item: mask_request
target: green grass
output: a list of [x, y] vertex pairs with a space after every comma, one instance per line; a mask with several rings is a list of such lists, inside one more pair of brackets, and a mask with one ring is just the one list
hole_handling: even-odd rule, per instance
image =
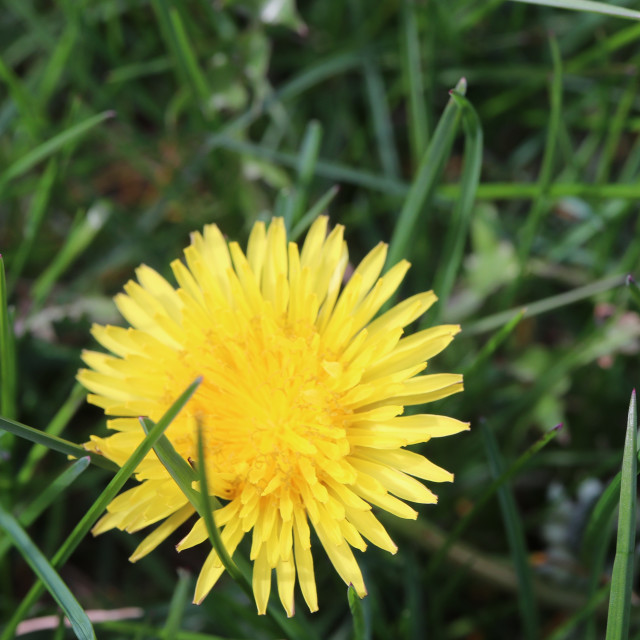
[[[629, 410], [629, 395], [638, 386], [640, 343], [640, 128], [638, 86], [640, 25], [634, 3], [381, 0], [285, 2], [274, 24], [261, 20], [262, 0], [204, 3], [6, 0], [0, 24], [0, 638], [10, 638], [17, 624], [66, 609], [83, 632], [60, 626], [24, 638], [72, 638], [94, 630], [98, 638], [292, 638], [577, 639], [640, 638], [640, 616], [629, 596], [637, 585], [634, 557], [635, 404]], [[320, 612], [310, 615], [297, 595], [295, 618], [287, 621], [274, 595], [268, 616], [258, 617], [249, 595], [248, 548], [242, 544], [229, 566], [237, 581], [225, 576], [199, 607], [190, 603], [207, 544], [176, 555], [181, 530], [136, 565], [126, 561], [145, 534], [112, 531], [95, 539], [86, 534], [130, 474], [77, 447], [92, 434], [105, 434], [104, 415], [87, 404], [75, 378], [82, 348], [94, 348], [90, 324], [120, 322], [111, 300], [142, 262], [168, 277], [191, 232], [212, 221], [243, 245], [254, 221], [281, 214], [291, 237], [300, 241], [314, 218], [324, 211], [344, 226], [353, 264], [381, 240], [390, 243], [388, 266], [405, 257], [412, 263], [401, 297], [433, 287], [441, 300], [426, 320], [462, 325], [462, 332], [430, 369], [465, 372], [465, 392], [426, 408], [472, 422], [471, 432], [430, 442], [420, 450], [456, 475], [455, 483], [436, 487], [439, 504], [421, 507], [418, 522], [383, 519], [400, 550], [395, 557], [373, 548], [358, 556], [370, 594], [361, 603], [317, 552], [315, 556]], [[204, 481], [205, 468], [179, 464], [150, 420], [144, 422], [159, 454], [201, 511], [192, 481]], [[87, 612], [141, 607], [143, 617], [100, 622]], [[213, 522], [208, 522], [212, 545], [219, 542]]]

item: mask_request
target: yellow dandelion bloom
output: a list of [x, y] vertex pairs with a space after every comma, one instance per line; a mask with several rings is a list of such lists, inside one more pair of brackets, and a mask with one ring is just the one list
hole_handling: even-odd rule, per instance
[[[462, 390], [461, 374], [422, 374], [429, 360], [448, 345], [460, 328], [456, 325], [435, 326], [404, 338], [402, 329], [420, 317], [437, 299], [433, 292], [418, 293], [373, 319], [400, 284], [410, 265], [403, 260], [380, 277], [388, 247], [381, 243], [366, 256], [343, 287], [348, 258], [342, 225], [328, 233], [328, 219], [320, 216], [311, 227], [302, 248], [287, 239], [282, 218], [254, 225], [245, 254], [236, 242], [227, 242], [214, 224], [193, 235], [183, 261], [170, 264], [179, 286], [175, 288], [155, 271], [144, 264], [114, 302], [131, 327], [93, 326], [92, 334], [111, 354], [85, 351], [78, 379], [90, 392], [89, 401], [105, 410], [113, 436], [92, 438], [85, 446], [122, 466], [144, 436], [138, 416], [158, 420], [180, 392], [199, 375], [205, 380], [165, 434], [184, 460], [197, 460], [197, 424], [202, 425], [209, 490], [225, 504], [213, 513], [223, 543], [231, 556], [245, 535], [251, 533], [250, 558], [253, 562], [253, 589], [259, 614], [266, 611], [274, 568], [279, 596], [288, 615], [293, 615], [295, 579], [311, 612], [318, 609], [311, 545], [311, 527], [338, 573], [362, 598], [367, 591], [352, 548], [365, 551], [365, 539], [392, 554], [398, 549], [372, 510], [372, 505], [402, 518], [416, 518], [416, 511], [404, 502], [436, 503], [436, 496], [415, 478], [437, 482], [451, 481], [454, 476], [405, 446], [466, 430], [469, 424], [441, 415], [403, 415], [404, 407], [434, 401]], [[146, 555], [196, 512], [153, 452], [149, 454], [135, 472], [140, 484], [116, 497], [94, 529], [95, 535], [116, 527], [132, 533], [160, 522], [130, 557], [133, 562]], [[196, 587], [194, 602], [203, 601], [225, 569], [213, 549], [204, 563]], [[204, 521], [199, 519], [177, 548], [182, 551], [208, 539]]]

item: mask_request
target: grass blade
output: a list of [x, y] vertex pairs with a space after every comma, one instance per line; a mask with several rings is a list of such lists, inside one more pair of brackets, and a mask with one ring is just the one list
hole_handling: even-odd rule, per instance
[[173, 640], [180, 629], [188, 596], [191, 580], [190, 574], [185, 570], [178, 568], [178, 580], [170, 604], [166, 622], [162, 632], [162, 637], [168, 640]]
[[[111, 501], [115, 498], [142, 460], [154, 446], [172, 421], [186, 404], [201, 383], [203, 378], [199, 377], [183, 392], [151, 430], [125, 463], [119, 470], [55, 554], [51, 562], [52, 566], [57, 568], [64, 564], [81, 541], [87, 534]], [[42, 592], [42, 582], [36, 582], [23, 600], [6, 626], [1, 636], [0, 640], [10, 640], [13, 636], [17, 624], [21, 621]]]
[[98, 466], [112, 471], [117, 469], [117, 465], [99, 455], [92, 452], [88, 452], [80, 446], [67, 440], [12, 420], [0, 416], [0, 429], [1, 429], [37, 444], [43, 445], [49, 449], [76, 458], [90, 456], [92, 462]]
[[[533, 204], [525, 222], [518, 253], [522, 271], [529, 256], [538, 230], [544, 215], [548, 210], [548, 194], [552, 179], [556, 155], [558, 136], [562, 115], [562, 89], [563, 75], [560, 51], [555, 37], [551, 35], [550, 40], [551, 53], [553, 64], [553, 72], [550, 95], [551, 108], [545, 146], [538, 181], [539, 193]], [[514, 283], [517, 288], [517, 279]]]
[[7, 182], [22, 175], [32, 168], [40, 162], [65, 147], [66, 145], [89, 132], [92, 129], [106, 120], [115, 116], [115, 111], [106, 111], [87, 119], [54, 136], [31, 151], [8, 167], [0, 176], [0, 191]]
[[33, 249], [38, 231], [47, 209], [52, 188], [57, 172], [57, 163], [53, 158], [49, 162], [38, 183], [27, 214], [24, 237], [17, 247], [16, 252], [11, 264], [8, 281], [8, 293], [12, 292], [25, 264]]
[[0, 504], [0, 525], [6, 532], [31, 568], [61, 608], [69, 620], [76, 637], [82, 640], [92, 640], [96, 638], [93, 628], [86, 614], [71, 592], [51, 565], [11, 514], [5, 511]]
[[[396, 223], [390, 244], [387, 260], [387, 265], [394, 265], [402, 258], [408, 256], [408, 251], [419, 215], [428, 201], [434, 186], [442, 171], [445, 159], [449, 154], [460, 116], [460, 108], [455, 100], [451, 97], [436, 128], [432, 139], [423, 157]], [[466, 79], [461, 79], [456, 86], [456, 90], [463, 96], [466, 92]]]
[[[53, 417], [49, 423], [44, 429], [44, 433], [54, 436], [58, 436], [67, 425], [85, 398], [87, 391], [77, 382], [72, 389], [67, 399]], [[38, 463], [48, 450], [47, 446], [37, 445], [30, 450], [28, 455], [21, 465], [16, 480], [17, 485], [23, 485], [29, 481], [33, 476], [35, 468]], [[86, 451], [84, 455], [89, 455]], [[113, 469], [118, 468], [114, 465]]]
[[[522, 618], [525, 637], [529, 640], [536, 640], [540, 637], [538, 616], [536, 600], [534, 595], [531, 568], [529, 562], [522, 522], [511, 489], [507, 483], [503, 482], [497, 490], [500, 506], [515, 570], [518, 577], [518, 600]], [[494, 436], [485, 423], [480, 424], [491, 472], [494, 478], [498, 478], [504, 474], [504, 464]]]
[[319, 199], [299, 221], [292, 230], [289, 235], [290, 241], [296, 241], [307, 229], [311, 225], [315, 218], [326, 210], [328, 206], [338, 193], [340, 188], [336, 185], [334, 185]]
[[364, 614], [362, 601], [357, 594], [353, 586], [354, 585], [349, 585], [347, 594], [349, 607], [353, 621], [353, 640], [366, 640], [371, 636], [367, 632], [367, 627]]
[[511, 0], [516, 2], [539, 5], [571, 10], [593, 12], [607, 15], [640, 20], [640, 11], [631, 10], [606, 3], [589, 0]]
[[33, 309], [40, 307], [56, 282], [60, 277], [88, 246], [102, 228], [110, 215], [110, 210], [105, 204], [97, 203], [88, 210], [86, 214], [72, 229], [65, 243], [49, 266], [36, 281], [32, 287]]
[[0, 411], [10, 418], [16, 416], [16, 404], [17, 378], [13, 324], [8, 307], [8, 296], [3, 257], [0, 253]]
[[441, 302], [435, 309], [435, 314], [440, 314], [445, 307], [461, 264], [470, 220], [480, 179], [483, 149], [483, 132], [481, 124], [476, 112], [471, 104], [463, 95], [456, 91], [451, 91], [451, 97], [460, 108], [465, 135], [465, 143], [464, 164], [460, 184], [460, 193], [453, 214], [453, 219], [449, 225], [444, 244], [442, 266], [437, 275], [434, 288]]
[[616, 552], [613, 569], [606, 636], [606, 640], [627, 640], [629, 633], [631, 600], [633, 588], [633, 572], [636, 530], [637, 458], [637, 422], [636, 393], [632, 392], [629, 409], [621, 475], [620, 500]]
[[405, 57], [404, 61], [406, 81], [408, 85], [407, 90], [409, 97], [409, 140], [413, 156], [414, 166], [417, 166], [427, 146], [429, 134], [427, 110], [424, 93], [424, 75], [421, 62], [421, 45], [419, 37], [416, 4], [415, 0], [405, 0], [403, 4], [402, 29], [403, 33]]

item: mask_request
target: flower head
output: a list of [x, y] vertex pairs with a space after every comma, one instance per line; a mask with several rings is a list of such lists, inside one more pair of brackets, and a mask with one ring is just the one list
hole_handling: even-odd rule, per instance
[[[205, 380], [165, 434], [185, 460], [197, 460], [197, 427], [201, 424], [209, 491], [225, 504], [213, 514], [224, 544], [231, 556], [244, 536], [250, 534], [254, 593], [259, 613], [265, 613], [275, 567], [280, 600], [289, 615], [293, 615], [295, 578], [311, 611], [318, 609], [311, 546], [311, 527], [340, 576], [362, 596], [367, 592], [351, 547], [365, 551], [366, 540], [394, 554], [398, 549], [372, 511], [372, 505], [402, 518], [416, 518], [416, 511], [404, 502], [436, 503], [436, 496], [415, 478], [451, 482], [452, 475], [405, 446], [468, 429], [468, 424], [443, 416], [422, 414], [403, 416], [404, 407], [440, 399], [463, 389], [460, 374], [422, 374], [429, 359], [445, 348], [459, 330], [457, 325], [436, 326], [405, 337], [402, 329], [422, 315], [437, 299], [432, 292], [416, 294], [373, 319], [401, 282], [410, 265], [403, 260], [381, 277], [387, 246], [381, 243], [366, 256], [343, 287], [348, 258], [341, 225], [327, 234], [328, 219], [320, 216], [311, 227], [301, 250], [287, 239], [282, 219], [254, 224], [245, 254], [236, 242], [228, 243], [214, 224], [193, 235], [183, 261], [171, 263], [178, 289], [144, 264], [114, 302], [131, 327], [94, 326], [91, 333], [111, 354], [86, 351], [78, 378], [90, 392], [89, 401], [103, 408], [115, 433], [105, 438], [93, 436], [85, 446], [122, 465], [144, 437], [138, 415], [157, 421], [184, 388], [201, 374]], [[145, 556], [196, 512], [154, 453], [148, 454], [135, 473], [140, 484], [116, 497], [93, 531], [97, 534], [115, 527], [133, 532], [161, 522], [134, 551], [131, 561]], [[224, 570], [222, 563], [213, 549], [204, 563], [196, 586], [195, 601], [202, 602]], [[180, 551], [205, 541], [208, 531], [200, 518], [178, 546]]]

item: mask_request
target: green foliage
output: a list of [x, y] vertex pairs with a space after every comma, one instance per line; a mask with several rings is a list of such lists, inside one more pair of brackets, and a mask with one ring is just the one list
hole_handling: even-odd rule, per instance
[[[66, 606], [110, 610], [124, 619], [92, 622], [99, 638], [436, 638], [551, 638], [557, 640], [637, 637], [640, 617], [628, 599], [637, 575], [633, 561], [633, 431], [630, 410], [624, 461], [621, 431], [630, 390], [639, 380], [640, 146], [637, 89], [640, 25], [631, 4], [559, 0], [402, 2], [251, 0], [122, 3], [115, 0], [50, 3], [6, 0], [0, 21], [0, 523], [8, 533], [0, 532], [0, 633], [12, 638], [16, 625], [59, 610], [43, 593], [41, 578]], [[246, 545], [225, 561], [238, 583], [225, 576], [200, 607], [187, 603], [206, 550], [190, 549], [175, 559], [175, 536], [134, 566], [125, 561], [144, 531], [84, 538], [151, 446], [207, 521], [211, 545], [219, 543], [210, 508], [196, 488], [207, 484], [204, 464], [194, 469], [177, 455], [161, 432], [169, 422], [142, 420], [149, 435], [131, 463], [121, 469], [79, 446], [91, 435], [105, 432], [103, 413], [84, 405], [82, 389], [73, 383], [83, 348], [95, 348], [89, 325], [120, 322], [110, 299], [144, 262], [170, 278], [169, 262], [180, 256], [191, 232], [212, 221], [241, 245], [255, 220], [282, 214], [291, 238], [300, 240], [315, 217], [327, 210], [333, 223], [344, 223], [353, 264], [380, 240], [390, 242], [389, 265], [404, 257], [413, 263], [402, 296], [433, 287], [441, 301], [426, 320], [460, 324], [463, 330], [446, 352], [428, 364], [431, 371], [464, 371], [466, 392], [426, 409], [472, 422], [471, 433], [430, 442], [420, 450], [456, 475], [454, 484], [436, 487], [440, 503], [422, 508], [417, 522], [384, 519], [400, 550], [393, 558], [372, 547], [359, 557], [369, 593], [362, 603], [317, 553], [315, 557], [320, 611], [310, 617], [298, 596], [295, 619], [287, 620], [275, 602], [266, 618], [256, 616], [251, 598]], [[142, 607], [140, 620], [122, 614], [127, 607]], [[25, 637], [54, 637], [51, 629]], [[62, 625], [56, 637], [73, 637]]]

